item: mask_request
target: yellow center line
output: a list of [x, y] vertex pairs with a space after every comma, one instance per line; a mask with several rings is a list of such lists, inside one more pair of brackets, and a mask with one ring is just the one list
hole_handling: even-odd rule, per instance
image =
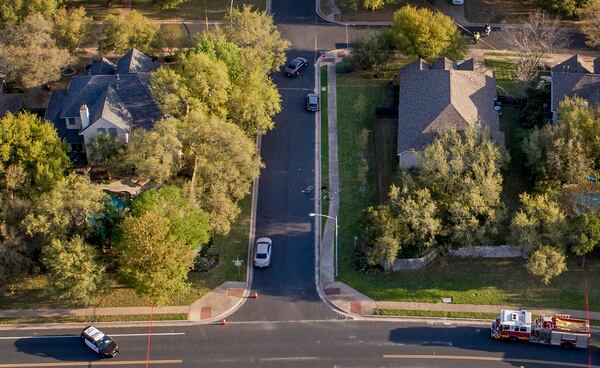
[[[120, 361], [114, 360], [116, 361], [102, 361], [94, 362], [90, 361], [72, 362], [41, 363], [0, 364], [0, 368], [4, 368], [39, 367], [83, 367], [106, 366], [131, 365], [146, 365], [146, 360], [138, 360]], [[152, 365], [161, 364], [182, 364], [182, 360], [151, 360], [147, 362]]]
[[385, 359], [404, 359], [408, 360], [412, 359], [437, 360], [458, 360], [481, 361], [506, 362], [509, 363], [522, 363], [541, 364], [565, 367], [577, 367], [586, 368], [599, 367], [596, 365], [590, 366], [586, 364], [563, 362], [557, 362], [544, 360], [530, 359], [523, 359], [509, 358], [495, 357], [473, 356], [463, 356], [441, 355], [399, 355], [390, 354], [382, 356]]

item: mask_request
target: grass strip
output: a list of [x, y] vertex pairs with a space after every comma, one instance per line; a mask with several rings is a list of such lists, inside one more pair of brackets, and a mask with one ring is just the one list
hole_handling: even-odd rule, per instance
[[[143, 314], [141, 315], [124, 315], [102, 316], [70, 316], [48, 317], [31, 317], [9, 318], [0, 318], [0, 324], [47, 323], [61, 323], [80, 322], [84, 323], [99, 322], [120, 322], [143, 321], [150, 321], [151, 316], [147, 314]], [[154, 321], [187, 320], [189, 314], [185, 313], [178, 313], [176, 314], [156, 314], [151, 318]]]
[[[322, 66], [320, 72], [320, 85], [326, 89], [321, 88], [320, 97], [321, 103], [320, 107], [321, 119], [321, 148], [321, 187], [329, 187], [328, 156], [328, 151], [329, 147], [328, 142], [328, 66]], [[329, 208], [329, 201], [325, 200], [321, 202], [321, 213], [328, 214]], [[324, 225], [327, 219], [325, 218], [321, 218], [322, 228], [324, 232]]]

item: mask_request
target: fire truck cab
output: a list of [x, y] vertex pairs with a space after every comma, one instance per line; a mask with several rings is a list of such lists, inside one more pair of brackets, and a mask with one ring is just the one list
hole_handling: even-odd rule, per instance
[[532, 333], [532, 317], [530, 312], [522, 310], [518, 311], [514, 310], [501, 310], [500, 314], [492, 323], [490, 334], [492, 338], [499, 339], [505, 339], [513, 341], [529, 341]]

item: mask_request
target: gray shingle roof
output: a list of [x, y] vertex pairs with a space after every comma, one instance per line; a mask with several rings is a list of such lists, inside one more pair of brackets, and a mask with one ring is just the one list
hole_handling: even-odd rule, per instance
[[16, 93], [11, 93], [7, 94], [3, 93], [0, 93], [0, 117], [4, 116], [8, 113], [17, 114], [21, 110], [24, 94]]
[[111, 61], [104, 57], [99, 60], [94, 60], [86, 66], [86, 69], [90, 75], [111, 75], [115, 74], [116, 70], [116, 65]]
[[58, 90], [53, 90], [44, 118], [44, 119], [53, 123], [60, 138], [70, 144], [83, 144], [83, 137], [79, 135], [79, 130], [75, 129], [67, 129], [66, 125], [60, 118], [60, 110], [64, 103], [64, 100], [67, 94], [67, 90]]
[[[552, 92], [551, 111], [556, 112], [560, 102], [566, 97], [570, 97], [577, 96], [581, 98], [586, 99], [591, 106], [595, 106], [600, 105], [600, 74], [594, 74], [589, 69], [582, 65], [579, 55], [574, 56], [558, 64], [552, 68]], [[594, 60], [594, 69], [600, 66], [600, 57]]]
[[149, 73], [153, 71], [159, 67], [159, 63], [153, 60], [149, 57], [134, 48], [122, 57], [121, 57], [117, 63], [116, 69], [116, 73], [121, 74], [144, 73]]
[[498, 113], [494, 110], [494, 101], [497, 97], [495, 79], [490, 71], [476, 70], [469, 70], [473, 64], [472, 60], [465, 61], [464, 70], [457, 70], [456, 65], [449, 65], [445, 60], [434, 62], [433, 66], [443, 67], [436, 69], [422, 60], [417, 60], [400, 69], [399, 76], [399, 108], [397, 153], [413, 150], [419, 151], [432, 142], [438, 131], [451, 127], [461, 130], [470, 125], [480, 122], [487, 126], [493, 136], [498, 138], [500, 144], [504, 144], [503, 134], [500, 130]]

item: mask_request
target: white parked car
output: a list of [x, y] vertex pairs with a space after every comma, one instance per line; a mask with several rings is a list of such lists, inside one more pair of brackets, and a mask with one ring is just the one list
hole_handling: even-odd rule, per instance
[[263, 237], [256, 240], [255, 252], [254, 261], [254, 265], [261, 268], [269, 266], [271, 257], [272, 249], [272, 243], [271, 238]]

